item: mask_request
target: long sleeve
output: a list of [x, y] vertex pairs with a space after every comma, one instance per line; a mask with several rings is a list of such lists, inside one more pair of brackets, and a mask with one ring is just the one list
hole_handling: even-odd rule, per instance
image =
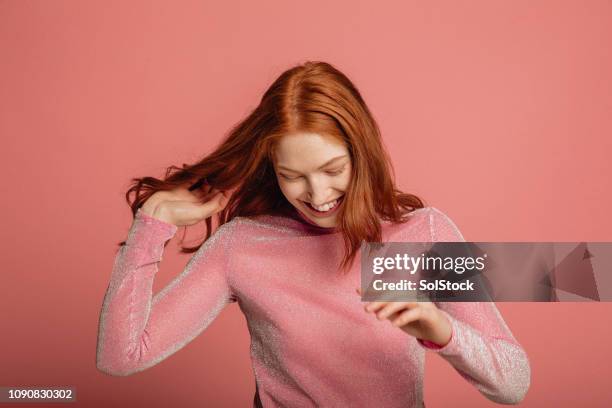
[[109, 283], [103, 302], [99, 323], [96, 363], [99, 370], [112, 375], [125, 376], [141, 371], [158, 363], [182, 348], [207, 327], [228, 303], [235, 301], [228, 283], [228, 256], [227, 223], [219, 227], [191, 258], [182, 272], [153, 297], [152, 286], [166, 242], [173, 237], [177, 230], [176, 226], [146, 215], [138, 209], [124, 246], [120, 247], [115, 259]]
[[[531, 373], [529, 360], [525, 351], [516, 340], [493, 302], [441, 302], [436, 304], [451, 322], [452, 330], [451, 340], [443, 348], [418, 339], [418, 343], [426, 349], [438, 354], [451, 364], [460, 374], [486, 397], [495, 402], [505, 404], [517, 404], [523, 399], [529, 389]], [[433, 207], [430, 213], [430, 222], [432, 241], [439, 242], [453, 242], [466, 241], [449, 217]]]

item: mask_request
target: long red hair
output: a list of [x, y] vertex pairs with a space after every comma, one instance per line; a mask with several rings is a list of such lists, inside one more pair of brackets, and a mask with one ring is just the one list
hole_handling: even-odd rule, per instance
[[[243, 120], [233, 127], [215, 150], [195, 164], [168, 167], [162, 180], [153, 177], [133, 178], [133, 184], [125, 195], [134, 216], [141, 205], [155, 192], [187, 186], [191, 191], [209, 185], [220, 190], [234, 190], [225, 209], [216, 214], [218, 226], [238, 216], [247, 217], [264, 214], [287, 215], [294, 211], [278, 186], [273, 166], [274, 150], [277, 141], [285, 135], [300, 132], [316, 133], [334, 137], [346, 144], [352, 159], [352, 175], [349, 187], [345, 193], [344, 206], [339, 209], [338, 218], [344, 241], [345, 255], [339, 267], [345, 271], [351, 266], [362, 241], [381, 243], [382, 231], [380, 220], [390, 220], [396, 223], [406, 222], [405, 215], [425, 205], [417, 196], [399, 191], [395, 186], [395, 174], [388, 155], [382, 143], [378, 126], [355, 85], [340, 71], [327, 62], [309, 61], [284, 71], [265, 92], [258, 106]], [[201, 244], [195, 247], [181, 247], [181, 253], [195, 252], [212, 234], [212, 216], [206, 222], [206, 235]], [[134, 194], [134, 201], [129, 199]]]

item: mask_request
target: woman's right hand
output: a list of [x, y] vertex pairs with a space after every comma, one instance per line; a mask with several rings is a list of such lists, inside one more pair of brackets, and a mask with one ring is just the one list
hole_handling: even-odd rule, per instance
[[185, 226], [195, 224], [223, 210], [229, 201], [229, 194], [215, 189], [210, 190], [210, 186], [206, 186], [203, 190], [190, 191], [184, 187], [169, 191], [160, 191], [155, 193], [145, 201], [141, 208], [144, 213], [152, 217], [177, 226]]

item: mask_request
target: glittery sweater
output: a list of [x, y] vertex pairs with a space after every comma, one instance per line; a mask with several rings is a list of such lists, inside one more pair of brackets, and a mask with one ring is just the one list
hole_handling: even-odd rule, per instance
[[[250, 352], [256, 383], [254, 407], [423, 407], [424, 352], [437, 353], [485, 397], [499, 403], [519, 403], [530, 386], [530, 364], [525, 351], [513, 336], [493, 302], [445, 302], [436, 304], [451, 323], [452, 331], [450, 342], [442, 347], [416, 338], [364, 311], [364, 304], [355, 289], [361, 286], [359, 254], [348, 274], [337, 273], [336, 268], [344, 250], [341, 233], [335, 228], [320, 228], [301, 215], [297, 217], [265, 215], [235, 218], [219, 227], [193, 255], [181, 273], [157, 294], [152, 294], [152, 284], [167, 241], [175, 235], [178, 227], [137, 211], [124, 246], [117, 252], [100, 314], [97, 350], [97, 368], [110, 375], [123, 376], [134, 374], [155, 365], [175, 353], [203, 332], [228, 304], [236, 301], [246, 318], [251, 340]], [[431, 206], [413, 211], [408, 222], [399, 224], [382, 221], [383, 241], [410, 242], [465, 241], [455, 224], [442, 212]]]

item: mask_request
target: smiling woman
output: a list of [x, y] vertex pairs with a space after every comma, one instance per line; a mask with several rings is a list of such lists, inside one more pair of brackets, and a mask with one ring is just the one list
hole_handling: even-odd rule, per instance
[[[530, 366], [525, 352], [512, 335], [493, 303], [374, 302], [364, 306], [355, 289], [360, 286], [360, 262], [354, 262], [363, 242], [464, 240], [460, 232], [446, 215], [432, 207], [424, 207], [420, 198], [397, 189], [378, 127], [356, 87], [337, 69], [325, 62], [308, 62], [285, 71], [266, 91], [255, 111], [233, 128], [217, 149], [195, 164], [169, 168], [163, 181], [152, 177], [137, 179], [126, 195], [129, 204], [132, 192], [134, 221], [116, 257], [100, 315], [97, 350], [97, 368], [112, 375], [130, 375], [155, 365], [182, 348], [208, 327], [225, 306], [236, 301], [245, 316], [251, 338], [251, 353], [256, 382], [255, 407], [311, 407], [330, 406], [423, 407], [424, 351], [437, 352], [488, 399], [514, 404], [523, 398], [530, 383]], [[204, 220], [208, 228], [204, 242], [197, 248], [182, 248], [183, 252], [196, 252], [180, 275], [153, 297], [153, 282], [164, 248], [180, 226], [192, 225]], [[212, 235], [212, 217], [216, 214], [219, 226]]]
[[[217, 214], [218, 223], [222, 224], [238, 216], [248, 217], [265, 214], [297, 218], [324, 228], [335, 228], [342, 232], [344, 252], [339, 268], [346, 272], [351, 265], [363, 241], [382, 242], [381, 221], [405, 223], [410, 212], [423, 207], [421, 199], [396, 187], [391, 163], [382, 142], [379, 128], [356, 86], [340, 71], [327, 62], [307, 62], [283, 72], [264, 94], [259, 105], [241, 122], [231, 129], [227, 138], [211, 153], [195, 164], [169, 167], [163, 180], [150, 177], [138, 178], [125, 195], [134, 213], [156, 192], [187, 188], [195, 193], [206, 192], [210, 189], [231, 192], [227, 206]], [[212, 231], [212, 217], [206, 216], [208, 239]], [[340, 199], [338, 208], [330, 210], [329, 206], [336, 199]], [[199, 247], [183, 248], [183, 252], [195, 252]], [[131, 203], [130, 194], [136, 196]]]
[[274, 165], [280, 188], [287, 200], [302, 214], [318, 226], [330, 228], [335, 227], [338, 221], [338, 211], [342, 204], [344, 195], [349, 186], [351, 179], [351, 161], [350, 154], [346, 145], [343, 141], [317, 134], [305, 133], [300, 133], [286, 136], [280, 140], [274, 152]]

